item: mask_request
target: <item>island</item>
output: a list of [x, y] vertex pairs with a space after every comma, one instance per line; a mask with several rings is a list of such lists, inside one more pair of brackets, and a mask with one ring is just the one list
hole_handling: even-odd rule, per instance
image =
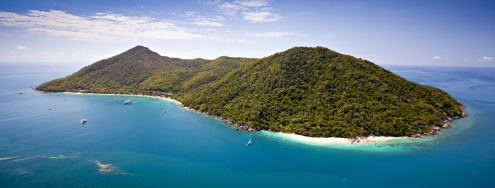
[[403, 136], [418, 137], [435, 134], [445, 128], [449, 128], [451, 121], [465, 116], [464, 105], [442, 90], [409, 81], [369, 61], [338, 53], [324, 47], [295, 47], [261, 59], [232, 57], [223, 56], [213, 60], [201, 59], [184, 59], [162, 56], [143, 46], [137, 46], [127, 51], [107, 59], [101, 60], [83, 68], [74, 74], [41, 84], [36, 89], [43, 92], [70, 92], [116, 94], [128, 94], [170, 97], [182, 103], [187, 108], [213, 116], [240, 129], [251, 131], [267, 130], [277, 132], [294, 133], [300, 135], [314, 137], [330, 137], [353, 138], [373, 136]]

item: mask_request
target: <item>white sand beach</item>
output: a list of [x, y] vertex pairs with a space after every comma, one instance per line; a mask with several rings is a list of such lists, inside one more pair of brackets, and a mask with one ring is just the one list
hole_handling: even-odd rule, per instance
[[401, 139], [401, 137], [387, 137], [383, 136], [375, 137], [371, 137], [361, 138], [357, 140], [354, 140], [346, 138], [328, 137], [311, 137], [294, 134], [284, 133], [276, 133], [285, 138], [294, 141], [311, 145], [328, 145], [343, 144], [364, 143], [373, 143], [391, 140], [397, 139]]
[[182, 105], [182, 103], [176, 100], [169, 97], [157, 96], [145, 95], [141, 95], [125, 94], [108, 94], [94, 93], [90, 93], [74, 92], [62, 92], [60, 93], [75, 94], [83, 94], [100, 95], [109, 95], [126, 96], [133, 96], [150, 97], [156, 97], [162, 99], [171, 101], [180, 104], [178, 105]]

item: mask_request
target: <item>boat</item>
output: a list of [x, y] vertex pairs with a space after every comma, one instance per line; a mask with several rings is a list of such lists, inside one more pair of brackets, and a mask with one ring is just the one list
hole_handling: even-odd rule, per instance
[[167, 111], [163, 109], [163, 112], [165, 112]]
[[247, 146], [251, 144], [251, 137], [246, 145]]
[[130, 104], [134, 103], [133, 102], [129, 100], [126, 100], [124, 103], [125, 105]]
[[81, 122], [81, 124], [84, 124], [87, 120], [86, 119], [82, 119]]

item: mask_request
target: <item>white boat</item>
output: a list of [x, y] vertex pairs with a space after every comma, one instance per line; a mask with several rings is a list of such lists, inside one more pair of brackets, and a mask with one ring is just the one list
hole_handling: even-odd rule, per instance
[[133, 102], [129, 100], [127, 100], [123, 103], [126, 104], [132, 104]]
[[86, 119], [82, 119], [81, 122], [81, 124], [84, 124], [87, 120]]
[[246, 145], [247, 146], [251, 144], [251, 137]]

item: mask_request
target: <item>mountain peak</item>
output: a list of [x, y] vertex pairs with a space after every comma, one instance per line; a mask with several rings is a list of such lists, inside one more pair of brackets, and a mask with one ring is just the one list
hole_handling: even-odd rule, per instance
[[159, 54], [153, 51], [146, 47], [139, 45], [138, 45], [120, 54], [113, 57], [114, 58], [130, 60], [138, 61], [147, 65], [151, 64], [150, 63], [163, 60], [163, 57]]
[[150, 49], [146, 47], [141, 45], [138, 45], [131, 49], [131, 50], [135, 49], [136, 50], [148, 50], [152, 51]]
[[138, 45], [130, 49], [123, 53], [129, 53], [127, 52], [134, 53], [138, 52], [141, 53], [154, 53], [158, 55], [157, 53], [144, 46]]

